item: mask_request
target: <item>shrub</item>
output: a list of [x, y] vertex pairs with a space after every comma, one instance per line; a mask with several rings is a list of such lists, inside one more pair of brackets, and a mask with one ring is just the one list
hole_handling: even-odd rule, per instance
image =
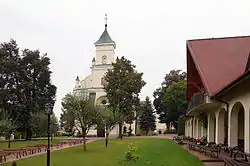
[[12, 166], [17, 166], [16, 162], [14, 161], [13, 160]]
[[176, 134], [176, 130], [167, 130], [163, 132], [165, 133], [163, 134]]
[[182, 117], [181, 116], [178, 120], [178, 131], [177, 132], [178, 136], [186, 134], [185, 133], [185, 119]]
[[157, 133], [153, 132], [152, 135], [154, 136], [159, 135]]
[[136, 148], [131, 145], [128, 145], [129, 150], [127, 152], [126, 151], [124, 156], [127, 161], [133, 161], [133, 162], [139, 159], [139, 156], [135, 154], [136, 150]]

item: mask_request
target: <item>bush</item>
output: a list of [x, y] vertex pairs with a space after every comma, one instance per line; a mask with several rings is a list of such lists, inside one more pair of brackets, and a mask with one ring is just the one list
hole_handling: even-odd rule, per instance
[[69, 137], [73, 135], [70, 133], [62, 133], [61, 136], [68, 136]]
[[152, 135], [154, 136], [159, 135], [157, 133], [153, 132]]
[[128, 137], [128, 133], [124, 133], [122, 134], [124, 137]]
[[127, 132], [128, 133], [123, 133], [124, 138], [125, 137], [134, 136], [134, 134]]
[[163, 134], [176, 134], [176, 130], [167, 130], [163, 132], [165, 133]]
[[181, 116], [178, 120], [178, 131], [177, 132], [178, 136], [186, 134], [185, 133], [185, 119], [182, 117]]

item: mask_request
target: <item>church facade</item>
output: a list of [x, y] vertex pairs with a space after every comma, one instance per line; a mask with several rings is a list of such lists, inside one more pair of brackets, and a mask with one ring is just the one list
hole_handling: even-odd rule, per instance
[[[112, 63], [114, 62], [115, 58], [115, 54], [116, 44], [111, 38], [107, 30], [107, 16], [106, 14], [105, 21], [105, 28], [99, 39], [94, 43], [95, 47], [95, 56], [92, 61], [91, 72], [92, 73], [83, 79], [81, 81], [77, 75], [75, 86], [73, 90], [73, 94], [78, 95], [80, 95], [88, 97], [95, 101], [96, 106], [101, 106], [105, 107], [109, 104], [107, 99], [106, 97], [106, 93], [104, 89], [105, 82], [104, 77], [105, 73], [110, 69], [112, 69]], [[101, 137], [105, 135], [105, 130], [104, 132], [103, 128], [99, 128], [96, 126], [89, 131], [88, 135], [96, 135]], [[111, 131], [110, 135], [111, 137], [115, 137], [119, 135], [118, 126]], [[135, 122], [131, 125], [132, 131], [134, 135], [136, 130], [135, 127], [136, 127]], [[157, 124], [158, 129], [161, 125], [162, 134], [164, 129], [164, 128], [162, 124], [157, 123]], [[127, 132], [130, 125], [129, 124], [125, 124], [125, 125], [127, 129]], [[137, 127], [137, 131], [139, 130]]]
[[[85, 95], [94, 100], [96, 105], [105, 107], [109, 104], [106, 95], [104, 88], [105, 81], [104, 80], [104, 76], [106, 72], [110, 69], [112, 69], [112, 64], [114, 61], [116, 44], [115, 43], [111, 38], [107, 30], [107, 15], [105, 18], [105, 28], [99, 39], [94, 43], [95, 47], [95, 57], [93, 57], [91, 69], [91, 74], [84, 78], [81, 81], [77, 75], [76, 82], [76, 84], [73, 90], [73, 93], [77, 95]], [[105, 135], [103, 128], [99, 128], [96, 126], [89, 131], [88, 135], [92, 135], [103, 136]], [[118, 131], [118, 127], [115, 127], [112, 132], [111, 130], [110, 136], [114, 136], [114, 137], [119, 135]]]

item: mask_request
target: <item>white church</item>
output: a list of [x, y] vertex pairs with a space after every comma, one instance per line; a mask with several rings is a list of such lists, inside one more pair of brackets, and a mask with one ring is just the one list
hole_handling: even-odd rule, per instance
[[[105, 91], [103, 85], [105, 84], [104, 77], [105, 73], [109, 70], [107, 69], [112, 69], [112, 63], [114, 62], [115, 58], [115, 54], [116, 44], [111, 38], [107, 30], [107, 15], [105, 15], [105, 28], [102, 34], [98, 40], [94, 43], [96, 54], [95, 52], [95, 57], [93, 57], [91, 69], [91, 74], [84, 78], [81, 81], [77, 75], [76, 82], [76, 84], [73, 90], [73, 93], [77, 95], [86, 95], [90, 98], [94, 100], [96, 105], [103, 106], [107, 106], [108, 104], [108, 100], [107, 100]], [[94, 127], [89, 131], [88, 135], [105, 136], [105, 131], [101, 128]], [[166, 128], [164, 124], [157, 123], [157, 130], [160, 130], [160, 134], [164, 132]], [[118, 128], [118, 126], [111, 131], [110, 135], [111, 137], [115, 137], [119, 135]], [[135, 134], [135, 122], [131, 125], [132, 131], [132, 133]], [[128, 131], [129, 126], [130, 125], [126, 124], [125, 125]]]

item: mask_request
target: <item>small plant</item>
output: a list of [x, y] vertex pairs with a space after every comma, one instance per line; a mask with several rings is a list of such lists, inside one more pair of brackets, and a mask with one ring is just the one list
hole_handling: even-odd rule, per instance
[[137, 149], [131, 145], [128, 145], [129, 150], [126, 152], [125, 153], [124, 157], [125, 157], [127, 161], [135, 161], [139, 159], [139, 156], [135, 154], [135, 153]]
[[17, 166], [16, 162], [14, 161], [13, 160], [12, 166]]

